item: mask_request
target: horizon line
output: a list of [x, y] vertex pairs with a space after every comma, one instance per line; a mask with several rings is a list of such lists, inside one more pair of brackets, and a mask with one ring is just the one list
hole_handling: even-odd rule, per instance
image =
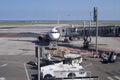
[[[0, 20], [0, 22], [57, 22], [57, 20]], [[93, 20], [60, 20], [60, 22], [65, 22], [63, 21], [68, 22], [84, 22], [84, 21], [88, 22], [92, 21], [93, 23]], [[120, 22], [120, 20], [98, 20], [99, 22], [106, 21], [104, 22], [109, 22], [113, 21], [114, 22], [118, 22], [116, 21]]]

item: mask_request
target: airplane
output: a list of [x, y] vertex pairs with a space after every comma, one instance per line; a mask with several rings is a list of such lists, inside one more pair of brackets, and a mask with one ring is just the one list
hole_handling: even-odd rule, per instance
[[[57, 26], [53, 27], [53, 28], [51, 28], [51, 30], [47, 34], [43, 34], [38, 37], [38, 40], [41, 41], [41, 40], [45, 40], [45, 41], [50, 43], [51, 41], [54, 41], [55, 42], [56, 41], [57, 42], [60, 39], [60, 37], [65, 37], [64, 42], [68, 42], [70, 40], [70, 41], [73, 41], [74, 40], [74, 38], [77, 38], [79, 40], [80, 39], [80, 35], [79, 36], [77, 32], [78, 32], [78, 29], [73, 27], [73, 25], [72, 25], [72, 28], [70, 28], [70, 30], [66, 33], [67, 30], [64, 29], [62, 29], [62, 32], [60, 31], [60, 26], [59, 26], [59, 17], [58, 18]], [[88, 48], [89, 47], [89, 43], [90, 43], [91, 39], [90, 39], [90, 41], [88, 41], [88, 38], [91, 38], [88, 36], [86, 35], [83, 40], [84, 40], [84, 43], [83, 43], [85, 48]], [[71, 29], [73, 28], [74, 29], [75, 29], [74, 32], [71, 32]], [[63, 33], [65, 33], [65, 35], [63, 36]], [[69, 35], [66, 35], [68, 33]], [[74, 34], [71, 34], [71, 33], [74, 33]], [[62, 28], [62, 27], [61, 28]], [[64, 28], [64, 27], [63, 27]], [[64, 31], [63, 30], [64, 30]], [[77, 34], [76, 34], [77, 33]]]
[[59, 16], [58, 19], [57, 26], [56, 26], [52, 28], [51, 29], [47, 34], [40, 34], [38, 38], [39, 41], [44, 40], [47, 42], [54, 41], [58, 41], [60, 37], [60, 33], [58, 29], [59, 26], [60, 28], [59, 23]]

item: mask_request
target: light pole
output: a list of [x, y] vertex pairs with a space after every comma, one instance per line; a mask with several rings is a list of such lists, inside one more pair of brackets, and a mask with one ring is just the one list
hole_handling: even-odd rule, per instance
[[89, 33], [90, 43], [91, 41], [91, 27], [92, 19], [92, 15], [90, 11], [90, 17], [89, 28]]
[[94, 7], [94, 20], [96, 23], [96, 53], [95, 57], [99, 56], [98, 55], [98, 8], [96, 7]]
[[42, 49], [41, 50], [42, 47], [38, 45], [38, 61], [37, 59], [38, 63], [38, 80], [40, 80], [40, 54], [43, 52], [41, 51]]

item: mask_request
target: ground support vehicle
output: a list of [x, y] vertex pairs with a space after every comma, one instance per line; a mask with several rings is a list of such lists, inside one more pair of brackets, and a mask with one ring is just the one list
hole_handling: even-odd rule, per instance
[[103, 57], [101, 61], [101, 62], [106, 63], [114, 63], [115, 62], [117, 58], [117, 54], [113, 52], [105, 52], [104, 54], [103, 52]]
[[49, 80], [52, 78], [52, 79], [55, 78], [67, 78], [82, 77], [86, 77], [87, 75], [87, 74], [84, 68], [80, 65], [76, 63], [73, 64], [71, 61], [71, 59], [67, 59], [67, 62], [66, 60], [62, 62], [51, 65], [46, 66], [42, 67], [41, 68], [41, 73], [43, 78]]

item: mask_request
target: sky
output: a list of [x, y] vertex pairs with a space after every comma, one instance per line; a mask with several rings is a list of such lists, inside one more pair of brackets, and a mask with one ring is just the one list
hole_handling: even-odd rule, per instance
[[120, 0], [0, 0], [0, 20], [57, 20], [57, 16], [61, 17], [60, 18], [60, 20], [89, 20], [93, 19], [93, 7], [97, 7], [98, 9], [98, 20], [120, 20]]

